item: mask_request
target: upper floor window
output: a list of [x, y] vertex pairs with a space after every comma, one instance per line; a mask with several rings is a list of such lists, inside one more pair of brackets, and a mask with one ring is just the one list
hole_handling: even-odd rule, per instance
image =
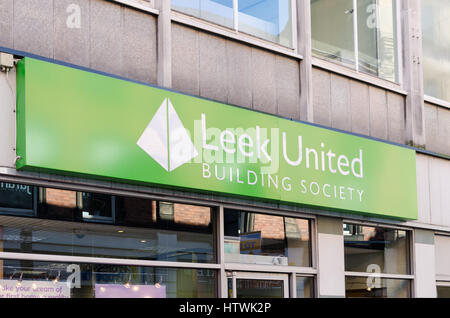
[[313, 54], [318, 57], [335, 61], [351, 67], [357, 71], [375, 76], [394, 82], [399, 82], [397, 35], [397, 12], [395, 0], [342, 0], [338, 1], [316, 0], [311, 0], [311, 12], [312, 44]]
[[239, 0], [235, 1], [231, 0], [172, 0], [172, 8], [175, 10], [242, 32], [291, 48], [293, 47], [292, 16], [292, 0]]
[[424, 90], [426, 95], [444, 100], [450, 102], [450, 31], [450, 2], [439, 0], [422, 0], [422, 22], [423, 44], [423, 62], [424, 84]]

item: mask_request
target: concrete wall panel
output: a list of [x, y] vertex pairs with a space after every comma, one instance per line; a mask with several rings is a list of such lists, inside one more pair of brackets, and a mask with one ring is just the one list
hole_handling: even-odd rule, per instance
[[300, 120], [300, 78], [299, 74], [300, 70], [298, 61], [278, 55], [276, 57], [276, 76], [277, 98], [277, 111], [278, 115], [289, 118]]
[[116, 5], [112, 5], [105, 1], [91, 1], [90, 24], [90, 67], [94, 69], [111, 73], [118, 75], [125, 75], [123, 69], [123, 43], [121, 39], [123, 27], [122, 8]]
[[331, 126], [331, 76], [329, 72], [314, 68], [312, 73], [313, 87], [313, 93], [314, 115], [314, 122], [322, 125]]
[[351, 129], [350, 102], [350, 82], [347, 78], [333, 74], [331, 74], [331, 126], [338, 129], [345, 130], [349, 131]]
[[[54, 50], [54, 57], [55, 59], [82, 66], [89, 67], [90, 61], [89, 31], [90, 29], [90, 0], [60, 0], [54, 2], [54, 40], [56, 44]], [[67, 10], [71, 5], [75, 5], [79, 7], [79, 21], [72, 20], [72, 16], [77, 13], [70, 10], [68, 14]], [[75, 22], [81, 23], [77, 26]]]
[[190, 94], [199, 95], [199, 32], [195, 30], [176, 24], [172, 24], [172, 79], [173, 89], [181, 91]]
[[253, 109], [275, 114], [277, 113], [277, 95], [276, 72], [276, 61], [275, 54], [260, 49], [252, 48], [252, 74], [253, 96]]
[[9, 47], [13, 47], [13, 7], [14, 3], [10, 0], [0, 0], [0, 46]]
[[403, 96], [393, 93], [387, 92], [388, 122], [388, 140], [402, 144], [405, 144], [406, 140], [405, 131], [405, 99]]
[[228, 85], [228, 103], [250, 108], [252, 108], [252, 49], [248, 46], [232, 41], [227, 41], [226, 44], [227, 63]]
[[388, 134], [387, 121], [388, 123], [387, 112], [387, 103], [386, 94], [385, 90], [372, 86], [370, 86], [369, 89], [370, 111], [370, 136], [378, 138], [387, 140]]
[[369, 100], [369, 85], [356, 81], [350, 81], [350, 102], [351, 124], [351, 130], [352, 132], [368, 136], [370, 133], [370, 123]]
[[50, 58], [53, 57], [54, 44], [53, 39], [54, 30], [53, 11], [53, 0], [14, 0], [13, 19], [13, 27], [14, 49], [28, 52]]
[[157, 47], [156, 43], [157, 35], [157, 30], [156, 19], [151, 15], [132, 9], [124, 7], [123, 12], [123, 63], [124, 68], [123, 73], [125, 77], [148, 83], [156, 83], [157, 79]]
[[226, 40], [216, 36], [205, 33], [199, 33], [199, 53], [200, 59], [199, 63], [200, 75], [200, 96], [227, 103], [228, 99], [228, 85]]

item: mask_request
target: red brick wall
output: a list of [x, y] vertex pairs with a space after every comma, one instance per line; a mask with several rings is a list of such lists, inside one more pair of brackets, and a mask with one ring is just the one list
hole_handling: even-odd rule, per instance
[[207, 207], [196, 206], [179, 204], [174, 204], [174, 219], [175, 223], [178, 223], [199, 226], [208, 226], [211, 221], [211, 209]]
[[72, 191], [53, 189], [48, 188], [47, 190], [46, 188], [46, 203], [52, 205], [58, 206], [66, 208], [76, 208], [77, 204], [76, 199], [76, 192]]

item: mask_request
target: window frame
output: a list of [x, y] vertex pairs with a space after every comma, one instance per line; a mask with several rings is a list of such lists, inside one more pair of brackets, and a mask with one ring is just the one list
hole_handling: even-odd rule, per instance
[[[311, 277], [313, 281], [313, 297], [318, 297], [317, 242], [317, 216], [306, 212], [272, 208], [254, 207], [243, 204], [241, 205], [219, 201], [195, 199], [180, 195], [154, 194], [138, 190], [139, 187], [127, 188], [114, 187], [98, 182], [92, 184], [83, 182], [79, 183], [70, 183], [37, 179], [31, 179], [24, 177], [14, 178], [2, 177], [0, 181], [28, 185], [39, 191], [38, 188], [51, 188], [79, 192], [88, 192], [118, 196], [132, 197], [167, 202], [190, 205], [196, 205], [210, 208], [213, 219], [213, 245], [215, 249], [215, 258], [213, 263], [194, 263], [150, 260], [102, 257], [40, 254], [17, 252], [0, 252], [0, 261], [5, 260], [34, 261], [79, 264], [79, 263], [113, 265], [121, 265], [151, 267], [158, 267], [215, 270], [217, 274], [216, 279], [217, 297], [225, 297], [228, 293], [226, 271], [235, 271], [252, 273], [263, 272], [277, 274], [287, 274], [289, 278], [289, 297], [293, 298], [296, 294], [296, 277]], [[234, 264], [227, 264], [224, 259], [223, 212], [225, 208], [251, 212], [255, 212], [277, 216], [305, 219], [309, 221], [311, 267], [277, 266]], [[25, 216], [12, 215], [20, 218]], [[38, 198], [36, 193], [36, 203]]]
[[[450, 288], [450, 275], [446, 275], [438, 274], [436, 272], [436, 298], [437, 296], [437, 288], [440, 287], [446, 287]], [[436, 241], [436, 236], [441, 236], [450, 239], [450, 237], [449, 233], [436, 232], [434, 233], [435, 239], [435, 243]], [[435, 268], [437, 264], [437, 260], [435, 255], [435, 263], [436, 261]]]
[[359, 32], [358, 27], [358, 15], [357, 0], [353, 0], [353, 50], [355, 58], [355, 64], [340, 63], [330, 59], [325, 59], [318, 56], [313, 53], [313, 66], [321, 67], [343, 75], [355, 78], [355, 79], [399, 93], [403, 95], [409, 94], [403, 90], [404, 83], [403, 74], [403, 44], [402, 39], [403, 37], [401, 23], [401, 10], [400, 2], [396, 0], [392, 0], [395, 4], [395, 12], [393, 17], [396, 23], [395, 41], [397, 46], [396, 55], [397, 63], [396, 74], [398, 78], [398, 82], [392, 81], [375, 75], [362, 72], [359, 69], [359, 43], [358, 36]]
[[[27, 217], [35, 217], [37, 216], [38, 194], [38, 188], [34, 186], [30, 185], [29, 186], [32, 187], [32, 194], [33, 208], [31, 209], [8, 208], [4, 207], [0, 207], [0, 215], [10, 216], [14, 217], [15, 216], [22, 217], [20, 216]], [[9, 183], [11, 182], [7, 182], [5, 183]]]
[[243, 32], [239, 31], [239, 23], [238, 0], [233, 0], [233, 28], [231, 28], [206, 20], [175, 10], [171, 8], [171, 21], [187, 25], [210, 32], [253, 45], [302, 60], [304, 58], [299, 54], [298, 49], [297, 17], [297, 4], [295, 0], [291, 0], [291, 13], [292, 33], [291, 35], [292, 47], [290, 47]]
[[[408, 264], [409, 274], [376, 273], [375, 275], [371, 273], [365, 272], [357, 272], [349, 271], [345, 270], [345, 263], [344, 266], [344, 280], [348, 277], [357, 277], [368, 278], [370, 277], [384, 279], [391, 279], [404, 280], [408, 281], [408, 290], [409, 298], [414, 298], [414, 283], [415, 279], [414, 258], [414, 248], [413, 244], [414, 240], [414, 231], [410, 228], [403, 227], [399, 226], [395, 226], [387, 224], [367, 222], [363, 222], [355, 220], [344, 219], [342, 224], [371, 227], [376, 227], [386, 229], [399, 230], [406, 231], [407, 237], [407, 258]], [[344, 241], [344, 261], [345, 259], [345, 239]], [[346, 295], [347, 295], [346, 289], [345, 291]]]

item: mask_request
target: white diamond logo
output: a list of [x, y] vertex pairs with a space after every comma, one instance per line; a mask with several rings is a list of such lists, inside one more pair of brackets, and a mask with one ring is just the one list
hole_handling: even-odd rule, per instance
[[193, 144], [189, 133], [183, 125], [170, 100], [167, 97], [163, 102], [139, 139], [137, 145], [141, 148], [161, 166], [166, 170], [170, 172], [181, 166], [196, 157], [198, 153]]

